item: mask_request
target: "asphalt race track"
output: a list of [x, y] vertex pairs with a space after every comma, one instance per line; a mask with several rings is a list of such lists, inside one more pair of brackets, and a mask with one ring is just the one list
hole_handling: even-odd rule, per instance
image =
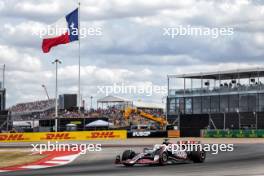
[[[116, 166], [114, 163], [115, 156], [123, 151], [126, 148], [120, 147], [122, 148], [113, 147], [115, 148], [104, 148], [102, 152], [96, 153], [89, 153], [82, 155], [76, 160], [70, 164], [63, 166], [43, 169], [12, 172], [4, 173], [0, 173], [0, 175], [7, 176], [80, 176], [99, 175], [97, 176], [110, 175], [116, 176], [121, 175], [151, 176], [174, 175], [184, 175], [182, 176], [191, 175], [228, 175], [232, 176], [239, 175], [264, 175], [264, 144], [236, 144], [233, 152], [222, 152], [216, 155], [208, 154], [206, 162], [201, 164], [187, 163], [178, 163], [165, 166], [136, 166], [132, 167]], [[142, 149], [133, 147], [136, 151], [140, 151]]]

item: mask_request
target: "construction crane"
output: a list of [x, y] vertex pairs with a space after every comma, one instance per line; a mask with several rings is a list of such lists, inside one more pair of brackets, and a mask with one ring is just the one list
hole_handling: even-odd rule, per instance
[[124, 116], [126, 120], [128, 120], [130, 115], [132, 114], [130, 113], [136, 113], [140, 115], [140, 116], [156, 122], [160, 124], [162, 127], [168, 124], [165, 118], [161, 116], [162, 117], [157, 117], [151, 114], [147, 113], [142, 110], [140, 110], [136, 108], [127, 107], [124, 112]]

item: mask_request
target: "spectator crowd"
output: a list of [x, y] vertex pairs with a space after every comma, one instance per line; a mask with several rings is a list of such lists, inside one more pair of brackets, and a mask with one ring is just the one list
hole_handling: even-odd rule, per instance
[[24, 113], [38, 111], [42, 111], [56, 107], [55, 106], [55, 99], [49, 99], [51, 100], [46, 100], [31, 102], [24, 103], [20, 103], [15, 105], [8, 109], [12, 113]]
[[[104, 109], [99, 108], [97, 109], [92, 109], [88, 111], [78, 112], [78, 110], [74, 111], [64, 110], [59, 110], [59, 118], [94, 118], [98, 117], [99, 118], [104, 117], [108, 118], [109, 122], [113, 123], [116, 128], [125, 127], [135, 125], [149, 125], [158, 127], [158, 124], [146, 118], [142, 117], [137, 113], [131, 113], [127, 120], [124, 116], [124, 109], [117, 106], [109, 106]], [[24, 103], [20, 103], [9, 108], [13, 119], [16, 120], [49, 119], [55, 117], [54, 109], [55, 105], [55, 99], [50, 99], [52, 100], [47, 100], [39, 101]], [[143, 109], [143, 111], [152, 115], [158, 117], [162, 116], [162, 112], [158, 110], [148, 109]]]

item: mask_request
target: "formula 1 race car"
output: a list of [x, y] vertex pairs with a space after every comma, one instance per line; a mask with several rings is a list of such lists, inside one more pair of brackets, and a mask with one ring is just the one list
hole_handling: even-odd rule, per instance
[[201, 148], [199, 148], [203, 145], [199, 145], [196, 149], [191, 151], [185, 150], [178, 150], [174, 151], [169, 148], [174, 145], [179, 145], [179, 143], [184, 144], [185, 148], [188, 144], [200, 144], [200, 142], [192, 141], [182, 141], [176, 144], [171, 143], [167, 140], [165, 140], [162, 144], [151, 149], [147, 148], [144, 148], [142, 153], [136, 153], [135, 151], [131, 150], [125, 150], [122, 155], [122, 158], [120, 155], [116, 156], [115, 164], [122, 164], [126, 166], [132, 166], [136, 164], [150, 164], [164, 165], [170, 163], [182, 161], [191, 161], [195, 163], [203, 163], [205, 160], [206, 156], [206, 152]]

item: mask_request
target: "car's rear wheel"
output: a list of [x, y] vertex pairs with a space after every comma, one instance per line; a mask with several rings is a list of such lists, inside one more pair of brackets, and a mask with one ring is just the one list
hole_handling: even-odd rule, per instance
[[[132, 150], [125, 150], [122, 155], [122, 161], [125, 161], [129, 159], [131, 159], [137, 154]], [[132, 166], [135, 164], [128, 163], [124, 163], [125, 166]]]
[[203, 151], [192, 151], [190, 154], [190, 159], [195, 163], [203, 163], [205, 161], [206, 157], [206, 152], [202, 150]]

